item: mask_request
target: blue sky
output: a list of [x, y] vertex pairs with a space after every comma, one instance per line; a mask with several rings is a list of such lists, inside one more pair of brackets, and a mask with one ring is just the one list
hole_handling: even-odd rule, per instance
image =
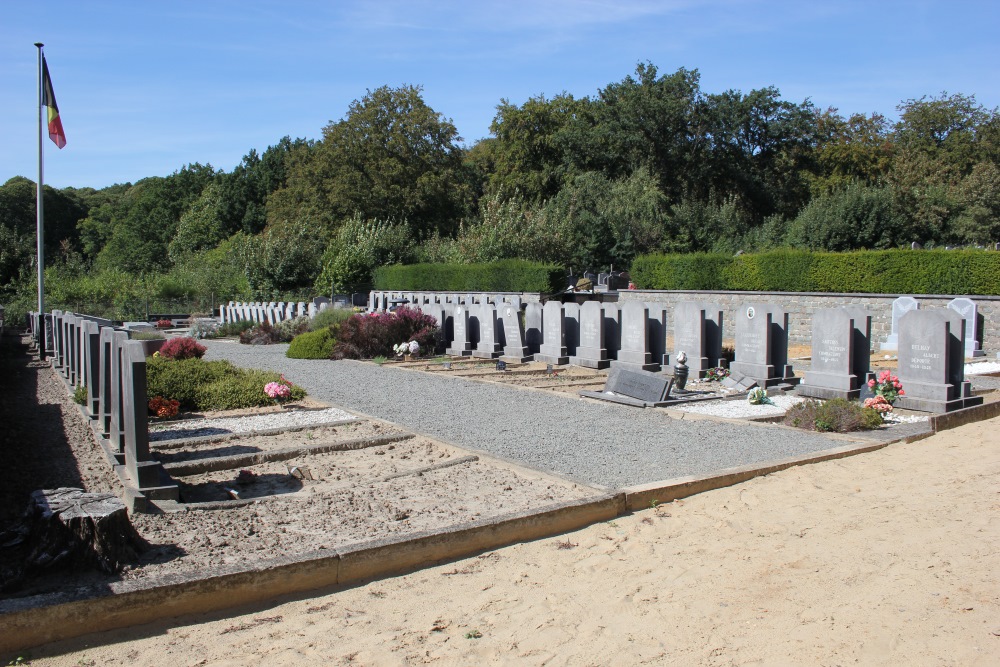
[[894, 1], [636, 0], [378, 1], [252, 0], [148, 1], [5, 0], [0, 33], [0, 184], [15, 175], [37, 177], [37, 59], [34, 41], [43, 42], [68, 141], [62, 152], [45, 138], [45, 182], [56, 187], [98, 187], [168, 174], [194, 161], [230, 171], [251, 148], [261, 151], [284, 136], [320, 138], [323, 126], [342, 117], [353, 100], [382, 85], [421, 84], [427, 104], [453, 121], [468, 145], [486, 136], [498, 102], [504, 97], [517, 105], [537, 94], [586, 96], [634, 72], [637, 62], [651, 61], [664, 74], [682, 67], [700, 70], [702, 91], [749, 90], [774, 84], [786, 99], [837, 107], [844, 113], [877, 111], [894, 118], [899, 101], [943, 92], [973, 94], [988, 108], [1000, 106], [1000, 4], [989, 1]]

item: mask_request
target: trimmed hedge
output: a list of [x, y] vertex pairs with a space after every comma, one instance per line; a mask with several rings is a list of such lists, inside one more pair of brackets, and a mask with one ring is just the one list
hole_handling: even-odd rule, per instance
[[564, 288], [566, 272], [563, 267], [522, 260], [504, 260], [485, 264], [420, 264], [383, 266], [376, 270], [374, 276], [374, 290], [414, 291], [493, 292], [533, 292], [550, 293], [559, 291]]
[[706, 253], [639, 256], [632, 263], [631, 277], [639, 289], [676, 290], [707, 290], [915, 294], [1000, 295], [1000, 252], [977, 250], [918, 250], [859, 251], [840, 253], [814, 252], [795, 250], [777, 250], [771, 252], [734, 256]]

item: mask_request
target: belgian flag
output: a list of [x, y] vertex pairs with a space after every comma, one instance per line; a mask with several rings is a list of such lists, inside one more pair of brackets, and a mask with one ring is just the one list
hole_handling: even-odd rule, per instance
[[44, 56], [42, 57], [43, 77], [42, 104], [47, 107], [48, 132], [51, 140], [61, 149], [66, 145], [66, 137], [63, 129], [55, 96], [46, 62]]

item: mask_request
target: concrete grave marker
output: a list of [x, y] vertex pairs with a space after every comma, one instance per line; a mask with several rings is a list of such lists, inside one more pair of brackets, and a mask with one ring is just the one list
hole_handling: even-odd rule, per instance
[[564, 321], [564, 342], [568, 353], [571, 357], [577, 355], [577, 348], [580, 342], [581, 310], [580, 304], [573, 302], [563, 304]]
[[970, 358], [985, 356], [985, 352], [980, 349], [979, 335], [978, 308], [975, 302], [967, 298], [955, 298], [946, 305], [961, 316], [965, 321], [964, 356]]
[[596, 301], [586, 301], [580, 309], [579, 320], [579, 337], [575, 352], [570, 357], [570, 363], [579, 366], [597, 369], [609, 368], [610, 364], [604, 342], [604, 310], [602, 304]]
[[708, 370], [717, 366], [722, 353], [723, 319], [723, 309], [717, 304], [685, 301], [677, 304], [674, 309], [674, 332], [673, 359], [682, 350], [688, 355], [687, 364], [693, 377], [704, 378]]
[[924, 310], [911, 310], [900, 317], [898, 377], [906, 394], [896, 399], [896, 404], [901, 408], [937, 413], [942, 413], [981, 404], [984, 398], [972, 396], [970, 383], [964, 379], [964, 318], [949, 307]]
[[607, 355], [610, 360], [614, 360], [618, 358], [618, 354], [622, 345], [623, 327], [622, 312], [617, 304], [609, 303], [602, 303], [603, 313], [604, 339], [604, 346], [607, 351]]
[[526, 303], [525, 310], [525, 344], [530, 354], [534, 355], [540, 352], [540, 347], [543, 341], [543, 307], [541, 303], [535, 302]]
[[903, 296], [894, 300], [892, 304], [892, 309], [891, 332], [887, 337], [886, 341], [880, 345], [880, 351], [894, 352], [898, 351], [898, 343], [899, 323], [902, 316], [911, 311], [919, 309], [920, 305], [918, 301], [914, 298], [909, 296]]
[[622, 306], [621, 315], [621, 346], [616, 359], [611, 365], [615, 367], [619, 366], [634, 370], [659, 371], [661, 367], [660, 363], [654, 361], [650, 352], [648, 343], [649, 321], [649, 312], [646, 304], [638, 301], [628, 301]]
[[521, 321], [520, 308], [511, 303], [502, 303], [499, 308], [499, 313], [501, 318], [505, 344], [502, 357], [505, 361], [510, 361], [521, 363], [532, 360], [532, 356], [525, 344], [524, 337], [524, 327]]
[[871, 315], [860, 308], [846, 307], [817, 310], [812, 317], [812, 341], [811, 364], [796, 392], [804, 396], [827, 399], [832, 398], [859, 399], [863, 385], [868, 379], [870, 360], [869, 353], [870, 345]]
[[471, 356], [472, 352], [472, 348], [469, 339], [469, 315], [468, 308], [462, 304], [456, 304], [452, 306], [453, 336], [451, 346], [446, 353], [453, 356]]
[[610, 371], [603, 392], [583, 390], [578, 393], [582, 396], [640, 407], [653, 407], [666, 404], [674, 380], [669, 377], [645, 371], [635, 370], [620, 366], [614, 366]]
[[787, 348], [788, 314], [780, 307], [770, 304], [744, 304], [738, 314], [736, 325], [736, 358], [730, 367], [732, 372], [739, 373], [753, 380], [761, 387], [783, 384], [795, 385], [800, 379], [793, 376], [792, 367], [787, 364]]
[[125, 410], [123, 384], [123, 351], [129, 340], [129, 335], [127, 331], [115, 331], [112, 338], [110, 380], [111, 384], [110, 401], [110, 423], [107, 440], [110, 452], [120, 463], [124, 461], [125, 450], [124, 429]]
[[96, 419], [99, 414], [99, 388], [101, 359], [100, 354], [100, 327], [93, 321], [84, 321], [83, 326], [85, 362], [84, 381], [87, 388], [87, 400], [85, 408], [89, 416]]
[[543, 327], [543, 339], [535, 356], [535, 360], [549, 364], [562, 365], [569, 363], [568, 353], [565, 341], [565, 312], [564, 305], [557, 301], [549, 301], [542, 307]]
[[668, 322], [668, 310], [666, 304], [651, 302], [646, 303], [648, 310], [648, 318], [647, 341], [652, 362], [662, 366], [669, 365], [669, 356], [667, 348]]
[[481, 302], [477, 310], [479, 335], [478, 341], [472, 356], [478, 358], [493, 359], [499, 357], [502, 351], [498, 333], [497, 311], [495, 305], [491, 304], [484, 298]]

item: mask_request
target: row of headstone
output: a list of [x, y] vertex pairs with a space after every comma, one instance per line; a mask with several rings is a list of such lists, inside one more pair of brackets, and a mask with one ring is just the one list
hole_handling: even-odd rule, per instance
[[309, 302], [243, 302], [231, 301], [227, 304], [220, 306], [219, 318], [222, 323], [242, 321], [264, 322], [273, 325], [283, 321], [304, 317], [313, 318], [321, 311], [331, 306], [332, 301], [326, 297], [318, 297]]
[[[985, 352], [981, 348], [978, 308], [977, 304], [972, 300], [961, 296], [948, 302], [947, 307], [960, 315], [965, 322], [965, 331], [963, 339], [963, 352], [965, 357], [970, 358], [984, 356]], [[914, 297], [904, 296], [894, 300], [892, 306], [891, 331], [886, 340], [880, 347], [880, 351], [895, 352], [901, 350], [899, 342], [899, 328], [901, 318], [906, 314], [920, 308], [920, 304]]]
[[[129, 340], [129, 332], [101, 323], [108, 321], [53, 309], [51, 316], [53, 335], [53, 367], [73, 387], [85, 387], [87, 391], [84, 409], [101, 441], [102, 445], [117, 462], [124, 478], [142, 494], [148, 497], [177, 500], [178, 488], [164, 471], [161, 464], [153, 460], [150, 453], [148, 431], [148, 400], [145, 351], [142, 342]], [[42, 320], [33, 312], [31, 316], [36, 326]]]
[[369, 295], [368, 312], [389, 312], [400, 306], [406, 306], [419, 309], [426, 305], [452, 305], [461, 304], [467, 306], [489, 303], [499, 306], [504, 303], [510, 303], [520, 309], [522, 305], [522, 298], [520, 293], [457, 293], [435, 292], [387, 291], [371, 291]]

